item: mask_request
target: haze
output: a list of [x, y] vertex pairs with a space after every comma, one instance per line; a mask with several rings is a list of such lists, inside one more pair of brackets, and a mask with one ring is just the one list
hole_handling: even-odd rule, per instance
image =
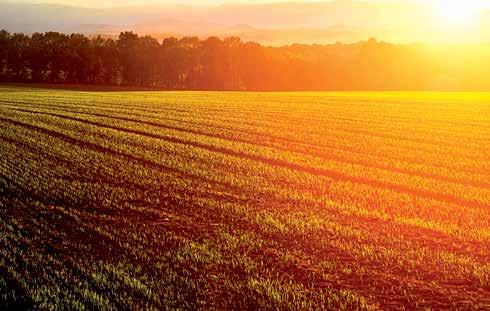
[[422, 1], [397, 0], [393, 1], [353, 1], [347, 0], [325, 1], [303, 1], [287, 2], [272, 0], [239, 1], [235, 0], [193, 0], [189, 1], [157, 0], [140, 1], [128, 0], [96, 1], [92, 0], [22, 1], [10, 2], [0, 0], [0, 27], [12, 32], [32, 33], [38, 31], [80, 32], [89, 35], [117, 36], [120, 31], [129, 30], [154, 36], [160, 39], [169, 36], [194, 36], [205, 37], [215, 35], [222, 37], [229, 36], [239, 36], [246, 41], [254, 41], [268, 45], [283, 45], [297, 43], [331, 43], [340, 41], [346, 43], [366, 40], [371, 37], [395, 43], [490, 43], [490, 1], [471, 0], [463, 1], [442, 0]]

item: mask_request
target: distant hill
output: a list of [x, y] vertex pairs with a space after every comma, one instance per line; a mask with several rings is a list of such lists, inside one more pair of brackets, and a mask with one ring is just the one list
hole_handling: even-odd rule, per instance
[[[94, 9], [50, 4], [0, 3], [0, 27], [12, 32], [22, 32], [26, 33], [50, 31], [83, 33], [89, 35], [117, 36], [120, 31], [132, 30], [140, 34], [149, 34], [159, 38], [166, 36], [175, 36], [179, 37], [189, 35], [204, 37], [214, 35], [221, 36], [239, 36], [244, 39], [270, 45], [283, 45], [295, 43], [329, 43], [340, 41], [348, 43], [366, 39], [372, 37], [402, 43], [437, 39], [438, 35], [425, 31], [415, 31], [431, 21], [426, 8], [412, 3], [398, 4], [377, 4], [344, 0], [300, 3], [248, 4], [202, 7], [183, 5], [146, 7], [142, 6], [105, 9]], [[490, 17], [487, 21], [490, 30]]]

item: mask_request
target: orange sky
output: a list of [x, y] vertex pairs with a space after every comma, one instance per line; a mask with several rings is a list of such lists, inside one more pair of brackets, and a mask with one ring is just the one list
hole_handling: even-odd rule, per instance
[[[187, 0], [183, 1], [175, 0], [109, 0], [105, 1], [95, 0], [14, 0], [0, 0], [0, 2], [10, 2], [41, 3], [54, 3], [70, 5], [77, 5], [91, 7], [108, 7], [134, 5], [140, 6], [143, 5], [167, 5], [171, 4], [188, 5], [210, 5], [233, 4], [249, 4], [272, 3], [294, 2], [298, 3], [305, 2], [329, 2], [329, 0], [321, 1], [323, 0]], [[490, 7], [490, 0], [360, 0], [356, 2], [365, 2], [391, 4], [396, 2], [401, 3], [412, 3], [429, 4], [431, 5], [435, 3], [460, 3], [460, 6], [475, 5], [483, 7]]]
[[[372, 36], [382, 40], [398, 43], [420, 42], [449, 43], [454, 42], [473, 43], [490, 42], [490, 0], [372, 0], [360, 1], [336, 0], [332, 6], [321, 5], [332, 1], [280, 0], [188, 0], [184, 1], [170, 0], [52, 0], [0, 0], [0, 3], [52, 3], [97, 8], [109, 8], [129, 6], [138, 6], [138, 10], [126, 9], [126, 15], [141, 16], [140, 20], [127, 23], [118, 28], [137, 25], [136, 31], [156, 34], [165, 32], [175, 33], [171, 25], [150, 21], [145, 15], [161, 14], [155, 20], [173, 19], [195, 24], [175, 27], [182, 29], [182, 34], [195, 34], [193, 28], [206, 29], [205, 34], [230, 33], [230, 27], [238, 25], [254, 28], [257, 34], [243, 34], [247, 39], [274, 44], [275, 37], [287, 38], [291, 37], [291, 31], [295, 31], [294, 42], [310, 43], [314, 42], [325, 43], [329, 41], [353, 41]], [[86, 18], [78, 24], [102, 24], [113, 25], [122, 18], [104, 16], [96, 21]], [[343, 33], [338, 36], [312, 34], [311, 29], [324, 31], [333, 27], [342, 27]], [[154, 6], [185, 5], [192, 8], [176, 10], [166, 8], [159, 10]], [[305, 30], [305, 38], [310, 37], [312, 42], [297, 39], [301, 29]], [[23, 16], [22, 19], [13, 18], [12, 24], [18, 21], [32, 22]], [[270, 33], [270, 29], [285, 31], [290, 32], [280, 34]], [[280, 39], [277, 44], [292, 43]], [[216, 8], [221, 4], [226, 4], [227, 8]], [[202, 9], [203, 5], [213, 7], [212, 9]], [[272, 4], [267, 6], [256, 8], [260, 4]], [[43, 23], [48, 25], [55, 24], [56, 21]], [[240, 35], [244, 32], [231, 32]], [[146, 7], [148, 12], [142, 13]]]

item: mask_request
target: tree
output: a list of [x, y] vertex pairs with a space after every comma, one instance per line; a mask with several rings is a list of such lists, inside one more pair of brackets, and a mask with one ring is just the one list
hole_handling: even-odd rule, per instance
[[89, 39], [82, 35], [78, 34], [71, 34], [66, 40], [66, 49], [64, 55], [63, 70], [66, 74], [65, 81], [71, 83], [90, 83], [96, 81], [96, 77], [99, 69], [93, 64], [95, 63], [94, 56], [91, 50], [91, 43]]
[[[306, 45], [296, 44], [284, 47], [265, 47], [253, 42], [243, 43], [237, 36], [223, 39], [214, 36], [201, 41], [198, 37], [168, 38], [161, 43], [149, 36], [140, 37], [132, 32], [123, 32], [116, 41], [98, 36], [90, 39], [81, 34], [68, 35], [56, 32], [35, 33], [30, 36], [22, 34], [11, 34], [4, 30], [0, 34], [0, 81], [29, 82], [70, 83], [156, 87], [171, 89], [220, 90], [251, 90], [258, 91], [281, 90], [361, 90], [426, 89], [441, 83], [441, 77], [451, 77], [460, 88], [471, 88], [477, 85], [482, 89], [490, 85], [490, 76], [485, 68], [489, 68], [488, 59], [490, 48], [484, 46], [467, 48], [463, 54], [454, 54], [446, 49], [435, 50], [423, 46], [390, 44], [373, 40], [352, 44]], [[478, 70], [471, 66], [457, 66], [462, 62], [461, 55], [467, 59], [478, 59]]]
[[239, 64], [241, 60], [239, 54], [239, 52], [242, 47], [243, 43], [239, 37], [229, 37], [224, 39], [223, 43], [225, 47], [225, 57], [223, 61], [224, 65], [225, 75], [230, 78], [224, 81], [225, 83], [224, 88], [230, 90], [235, 90], [243, 88], [242, 82], [240, 78], [240, 68]]
[[168, 38], [164, 39], [160, 48], [159, 59], [158, 61], [159, 65], [160, 77], [161, 85], [169, 89], [174, 89], [180, 87], [181, 74], [184, 62], [183, 60], [183, 56], [180, 50], [179, 44], [179, 40], [176, 38]]
[[119, 58], [121, 66], [122, 84], [127, 85], [137, 85], [139, 65], [136, 61], [137, 57], [138, 49], [138, 36], [132, 32], [122, 32], [119, 37], [117, 41], [117, 46], [119, 53]]
[[102, 84], [116, 85], [121, 83], [120, 72], [120, 60], [119, 53], [116, 42], [112, 39], [104, 40], [103, 45], [96, 53], [96, 55], [99, 55], [100, 59], [103, 69], [102, 68], [101, 78]]
[[137, 84], [141, 86], [152, 86], [152, 87], [157, 85], [158, 77], [157, 63], [158, 59], [158, 53], [160, 45], [157, 40], [149, 36], [146, 36], [138, 39], [136, 54], [137, 55], [135, 60], [138, 65], [137, 76]]
[[5, 81], [8, 77], [7, 73], [8, 65], [8, 55], [10, 48], [10, 39], [11, 41], [10, 34], [5, 30], [1, 30], [0, 33], [0, 81]]
[[7, 68], [8, 80], [12, 82], [20, 82], [29, 79], [29, 73], [26, 55], [29, 49], [29, 37], [23, 34], [15, 34], [10, 37], [10, 44], [7, 46], [9, 47], [7, 51], [8, 55], [8, 61]]
[[223, 42], [217, 37], [211, 37], [206, 40], [202, 42], [202, 55], [203, 75], [201, 87], [205, 89], [214, 90], [219, 90], [224, 89], [225, 83], [225, 65], [223, 61], [226, 56], [226, 48]]

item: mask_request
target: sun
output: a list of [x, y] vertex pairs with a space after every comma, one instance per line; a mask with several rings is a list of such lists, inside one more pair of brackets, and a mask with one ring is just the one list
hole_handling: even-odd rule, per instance
[[456, 24], [470, 24], [476, 20], [483, 6], [482, 1], [478, 0], [468, 0], [464, 1], [460, 0], [441, 0], [436, 2], [436, 13], [441, 19], [447, 23]]

